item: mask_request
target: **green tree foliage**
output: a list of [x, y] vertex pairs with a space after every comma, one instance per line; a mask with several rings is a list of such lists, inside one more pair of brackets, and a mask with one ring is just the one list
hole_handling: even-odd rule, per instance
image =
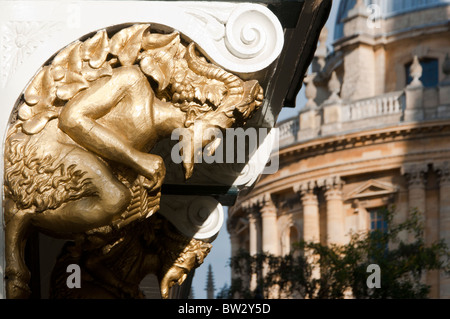
[[[251, 255], [243, 250], [230, 261], [236, 279], [232, 280], [231, 287], [223, 287], [217, 298], [286, 298], [339, 299], [344, 298], [346, 293], [351, 292], [353, 297], [358, 299], [375, 298], [409, 298], [427, 298], [431, 288], [422, 279], [425, 273], [434, 270], [441, 270], [449, 272], [449, 252], [444, 242], [439, 241], [426, 246], [424, 238], [424, 228], [419, 213], [414, 212], [408, 220], [400, 224], [393, 224], [393, 213], [386, 209], [384, 216], [388, 228], [384, 231], [377, 230], [353, 235], [347, 245], [333, 245], [326, 246], [319, 243], [311, 243], [301, 242], [294, 245], [290, 253], [284, 256], [275, 256], [268, 254]], [[381, 288], [369, 288], [367, 282], [369, 276], [368, 267], [371, 263], [380, 266]], [[258, 288], [254, 291], [250, 290], [250, 274], [256, 274]]]

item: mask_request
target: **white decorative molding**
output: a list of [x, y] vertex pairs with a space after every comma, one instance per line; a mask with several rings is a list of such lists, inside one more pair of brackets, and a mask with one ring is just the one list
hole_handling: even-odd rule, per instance
[[180, 232], [189, 237], [204, 240], [214, 237], [219, 231], [223, 225], [224, 219], [223, 207], [218, 201], [211, 197], [205, 196], [184, 196], [166, 195], [161, 197], [161, 208], [158, 212], [170, 221]]
[[[221, 2], [106, 1], [22, 1], [0, 1], [0, 97], [0, 132], [4, 141], [10, 115], [14, 107], [30, 80], [51, 57], [67, 45], [96, 31], [123, 24], [140, 23], [149, 23], [152, 28], [169, 31], [178, 30], [187, 39], [194, 41], [205, 56], [223, 68], [238, 74], [255, 73], [269, 67], [276, 59], [284, 46], [284, 34], [280, 23], [274, 14], [263, 5], [247, 3]], [[177, 219], [176, 226], [188, 232], [197, 227], [196, 238], [205, 238], [218, 231], [223, 219], [222, 206], [213, 199], [202, 201], [215, 216], [214, 223], [207, 227], [205, 223], [211, 223], [209, 217], [199, 226], [195, 226], [203, 216], [204, 210], [200, 209], [198, 216], [190, 219], [193, 228], [188, 228], [180, 222], [188, 216], [175, 209]], [[242, 173], [237, 172], [239, 183], [252, 183], [256, 177], [251, 167]], [[0, 270], [4, 268], [3, 241], [0, 241]], [[0, 299], [3, 292], [3, 275], [0, 279]], [[0, 177], [3, 181], [3, 161], [0, 161]], [[180, 208], [186, 208], [186, 202], [182, 201]], [[195, 212], [196, 208], [194, 204], [190, 209]], [[4, 231], [0, 228], [0, 237]], [[169, 204], [176, 204], [174, 199]], [[4, 219], [1, 211], [0, 220]], [[162, 212], [168, 212], [169, 208]]]
[[[2, 66], [6, 66], [0, 74], [1, 109], [10, 111], [29, 81], [49, 58], [68, 44], [95, 31], [117, 25], [128, 23], [147, 22], [154, 28], [171, 28], [179, 31], [189, 39], [197, 43], [203, 53], [211, 60], [229, 71], [243, 74], [257, 72], [265, 69], [277, 58], [283, 47], [284, 36], [281, 24], [273, 13], [263, 5], [246, 3], [206, 2], [112, 1], [0, 1], [0, 30], [11, 34], [1, 36]], [[21, 33], [21, 37], [13, 39], [14, 25], [32, 29], [32, 31]], [[5, 133], [9, 113], [2, 117], [0, 128]]]
[[[52, 55], [66, 45], [93, 31], [124, 23], [147, 22], [157, 27], [167, 26], [177, 30], [198, 44], [205, 55], [227, 70], [238, 73], [250, 73], [262, 70], [270, 65], [278, 56], [283, 48], [284, 40], [283, 30], [280, 23], [274, 14], [264, 6], [258, 4], [213, 2], [186, 2], [94, 1], [55, 2], [51, 1], [12, 1], [10, 2], [0, 2], [1, 40], [2, 57], [0, 79], [3, 88], [25, 59], [31, 55], [38, 55], [41, 48], [48, 56], [39, 55], [41, 65]], [[41, 66], [37, 65], [35, 71]]]
[[17, 68], [39, 47], [44, 44], [47, 40], [51, 38], [52, 33], [58, 32], [62, 27], [62, 22], [32, 21], [9, 21], [1, 26], [1, 46], [0, 50], [1, 54], [0, 65], [0, 86], [4, 88], [10, 75], [15, 73]]
[[263, 69], [270, 65], [278, 56], [281, 52], [284, 42], [283, 30], [276, 16], [268, 9], [262, 5], [246, 3], [242, 4], [230, 3], [216, 3], [212, 2], [200, 3], [180, 3], [180, 8], [203, 24], [205, 30], [214, 41], [208, 43], [201, 38], [193, 40], [200, 44], [207, 55], [218, 64], [232, 72], [247, 73], [255, 72]]

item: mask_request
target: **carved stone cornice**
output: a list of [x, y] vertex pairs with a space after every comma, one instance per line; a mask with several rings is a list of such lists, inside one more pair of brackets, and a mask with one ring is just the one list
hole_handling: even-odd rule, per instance
[[322, 154], [347, 149], [351, 149], [359, 147], [382, 143], [406, 140], [415, 135], [423, 134], [440, 137], [450, 134], [450, 120], [441, 121], [429, 121], [422, 123], [406, 124], [401, 126], [397, 125], [391, 127], [379, 129], [373, 129], [365, 131], [361, 131], [354, 133], [343, 134], [340, 136], [333, 136], [319, 137], [313, 140], [295, 144], [281, 148], [278, 153], [280, 157], [280, 166], [287, 160], [288, 162], [293, 155], [297, 158], [306, 158], [316, 154]]

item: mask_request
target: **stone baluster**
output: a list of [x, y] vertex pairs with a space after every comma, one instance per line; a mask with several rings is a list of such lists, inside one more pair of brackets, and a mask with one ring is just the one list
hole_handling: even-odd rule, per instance
[[339, 95], [341, 88], [341, 84], [339, 80], [335, 71], [333, 71], [329, 81], [328, 84], [328, 89], [331, 93], [329, 98], [327, 99], [326, 103], [334, 103], [342, 101]]
[[400, 103], [398, 98], [396, 98], [394, 102], [394, 112], [396, 113], [400, 111], [401, 110]]

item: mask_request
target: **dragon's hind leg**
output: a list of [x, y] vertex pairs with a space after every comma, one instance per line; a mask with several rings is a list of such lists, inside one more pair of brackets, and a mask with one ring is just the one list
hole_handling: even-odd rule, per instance
[[30, 278], [30, 272], [25, 263], [25, 248], [30, 227], [30, 220], [34, 213], [34, 209], [18, 210], [15, 204], [11, 199], [6, 199], [5, 212], [5, 241], [6, 263], [5, 276], [6, 274], [6, 292], [7, 298], [14, 299], [24, 299], [29, 298], [31, 292], [28, 286]]

